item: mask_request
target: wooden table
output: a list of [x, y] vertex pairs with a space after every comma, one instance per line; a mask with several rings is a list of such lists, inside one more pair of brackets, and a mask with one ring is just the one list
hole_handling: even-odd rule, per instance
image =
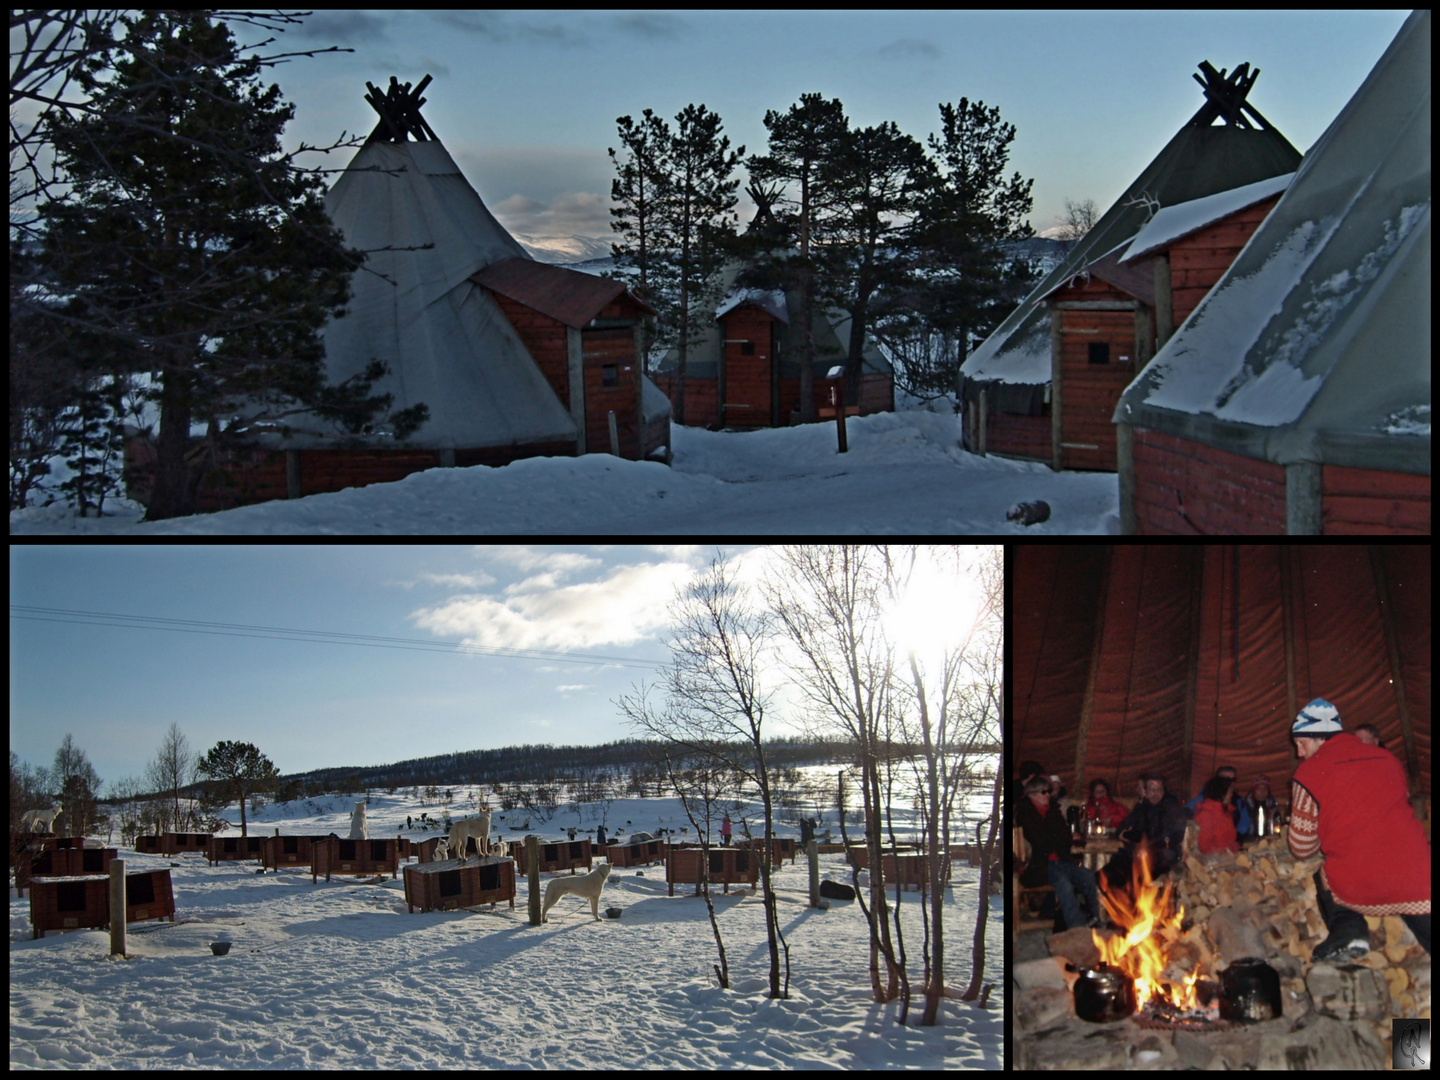
[[1123, 842], [1117, 838], [1091, 838], [1082, 845], [1072, 846], [1072, 853], [1081, 855], [1083, 865], [1093, 872], [1098, 871], [1120, 848]]

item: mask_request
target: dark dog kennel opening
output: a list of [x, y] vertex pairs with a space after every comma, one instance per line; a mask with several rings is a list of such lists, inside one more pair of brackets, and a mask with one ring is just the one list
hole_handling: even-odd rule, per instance
[[126, 877], [126, 895], [127, 907], [133, 907], [151, 904], [155, 902], [154, 878], [149, 874]]
[[584, 857], [584, 853], [581, 846], [589, 841], [576, 841], [569, 844], [569, 857], [573, 859], [579, 859]]
[[371, 840], [371, 861], [384, 862], [387, 856], [387, 841], [383, 840]]
[[282, 853], [290, 855], [298, 854], [298, 837], [282, 837]]
[[342, 860], [354, 860], [358, 857], [357, 852], [358, 841], [342, 839], [339, 843], [339, 858]]
[[82, 852], [82, 873], [99, 873], [105, 871], [105, 850], [88, 849]]
[[461, 876], [459, 870], [442, 871], [439, 875], [439, 893], [441, 897], [459, 896], [462, 891]]
[[64, 882], [56, 884], [57, 912], [84, 912], [86, 908], [86, 887], [84, 882]]
[[489, 892], [500, 888], [500, 864], [487, 864], [480, 867], [479, 879], [481, 892]]

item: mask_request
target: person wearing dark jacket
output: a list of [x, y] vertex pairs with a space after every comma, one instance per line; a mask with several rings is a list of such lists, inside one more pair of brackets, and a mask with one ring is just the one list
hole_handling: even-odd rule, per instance
[[[1016, 820], [1031, 848], [1031, 855], [1020, 881], [1031, 888], [1049, 884], [1054, 890], [1065, 928], [1098, 924], [1096, 916], [1101, 911], [1093, 873], [1077, 864], [1071, 854], [1072, 833], [1060, 810], [1050, 799], [1048, 779], [1038, 775], [1027, 782], [1025, 796], [1015, 805]], [[1083, 895], [1093, 915], [1087, 920], [1080, 907], [1076, 891]]]
[[1181, 858], [1185, 831], [1188, 820], [1184, 809], [1173, 794], [1167, 792], [1164, 778], [1156, 774], [1144, 776], [1145, 798], [1136, 804], [1120, 826], [1119, 835], [1125, 843], [1103, 871], [1110, 888], [1129, 888], [1136, 853], [1143, 848], [1147, 852], [1149, 863], [1149, 874], [1152, 880], [1167, 872]]

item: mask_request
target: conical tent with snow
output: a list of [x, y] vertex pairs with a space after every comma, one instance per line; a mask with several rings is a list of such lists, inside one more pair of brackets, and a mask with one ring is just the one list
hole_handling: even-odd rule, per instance
[[534, 261], [495, 219], [418, 111], [429, 76], [414, 88], [393, 78], [385, 94], [368, 83], [367, 99], [380, 116], [376, 128], [327, 196], [326, 209], [348, 243], [368, 255], [355, 275], [348, 313], [325, 326], [326, 374], [333, 385], [360, 375], [376, 360], [388, 369], [372, 391], [391, 394], [394, 412], [424, 404], [429, 418], [403, 440], [384, 428], [355, 433], [310, 413], [295, 415], [257, 436], [255, 452], [230, 463], [221, 483], [200, 489], [200, 508], [209, 509], [403, 479], [411, 473], [439, 466], [502, 465], [521, 458], [609, 451], [630, 459], [669, 457], [669, 405], [636, 360], [636, 326], [655, 313], [620, 282]]
[[1229, 533], [1428, 533], [1430, 529], [1431, 238], [1430, 217], [1430, 13], [1413, 13], [1360, 88], [1307, 155], [1286, 193], [1221, 280], [1123, 394], [1114, 414], [1122, 447], [1122, 525], [1134, 532]]
[[356, 273], [348, 313], [325, 328], [328, 374], [335, 383], [360, 373], [373, 358], [385, 362], [391, 371], [375, 388], [394, 395], [396, 410], [424, 402], [430, 417], [406, 443], [417, 448], [457, 450], [574, 441], [576, 427], [490, 293], [470, 279], [472, 275], [503, 259], [530, 258], [494, 217], [417, 111], [428, 76], [413, 92], [395, 87], [384, 97], [372, 85], [368, 99], [381, 115], [375, 130], [327, 195], [326, 209], [351, 246], [370, 252], [365, 267]]
[[[975, 446], [971, 417], [982, 390], [1002, 433], [1014, 433], [1016, 446], [1025, 446], [1031, 433], [1048, 447], [1050, 436], [1048, 393], [1052, 370], [1051, 319], [1043, 301], [1051, 292], [1136, 234], [1156, 210], [1294, 172], [1302, 155], [1246, 99], [1259, 73], [1242, 64], [1233, 74], [1204, 63], [1197, 78], [1207, 99], [1088, 232], [961, 366], [961, 395], [966, 407], [966, 445]], [[1001, 447], [1001, 451], [1028, 456], [1044, 456]]]

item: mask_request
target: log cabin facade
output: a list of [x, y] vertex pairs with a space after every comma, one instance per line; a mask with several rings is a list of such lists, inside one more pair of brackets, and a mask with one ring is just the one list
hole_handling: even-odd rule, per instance
[[1092, 264], [1043, 298], [1050, 313], [1052, 352], [1050, 457], [1057, 469], [1117, 470], [1114, 411], [1123, 391], [1222, 276], [1279, 199], [1291, 176], [1286, 175], [1171, 207], [1157, 213], [1133, 239]]
[[[800, 334], [792, 314], [798, 318], [798, 298], [777, 290], [734, 289], [717, 308], [715, 325], [688, 351], [683, 418], [685, 425], [737, 429], [787, 426], [800, 421]], [[816, 411], [830, 405], [832, 389], [843, 399], [844, 378], [828, 378], [829, 370], [844, 363], [849, 335], [849, 319], [842, 312], [815, 312], [812, 333], [817, 355], [813, 368], [812, 398]], [[861, 416], [894, 409], [893, 370], [881, 351], [867, 339], [863, 360], [859, 406]], [[672, 402], [679, 402], [678, 352], [672, 348], [659, 365], [653, 380]], [[739, 267], [731, 267], [728, 278], [732, 286]]]
[[[1109, 310], [1139, 312], [1140, 299], [1121, 284], [1121, 296], [1094, 282], [1093, 268], [1136, 237], [1150, 219], [1175, 206], [1295, 172], [1302, 155], [1250, 103], [1247, 96], [1259, 74], [1244, 63], [1232, 73], [1200, 64], [1204, 104], [1057, 265], [962, 364], [959, 384], [965, 447], [971, 451], [1043, 460], [1060, 470], [1068, 456], [1077, 468], [1114, 468], [1111, 444], [1090, 417], [1109, 392], [1106, 376], [1116, 376], [1118, 361], [1111, 361], [1109, 373], [1096, 370], [1093, 384], [1078, 374], [1076, 413], [1067, 419], [1062, 402], [1057, 415], [1053, 377], [1064, 343], [1056, 340], [1055, 311], [1046, 299], [1078, 278], [1092, 283], [1086, 291], [1056, 297], [1056, 302], [1131, 304]], [[1122, 319], [1097, 319], [1092, 327], [1078, 316], [1060, 319], [1060, 328], [1070, 336], [1072, 353], [1085, 329], [1100, 331], [1116, 356], [1127, 355], [1136, 372], [1141, 342], [1127, 346]], [[1089, 365], [1089, 348], [1084, 349], [1084, 365]]]

